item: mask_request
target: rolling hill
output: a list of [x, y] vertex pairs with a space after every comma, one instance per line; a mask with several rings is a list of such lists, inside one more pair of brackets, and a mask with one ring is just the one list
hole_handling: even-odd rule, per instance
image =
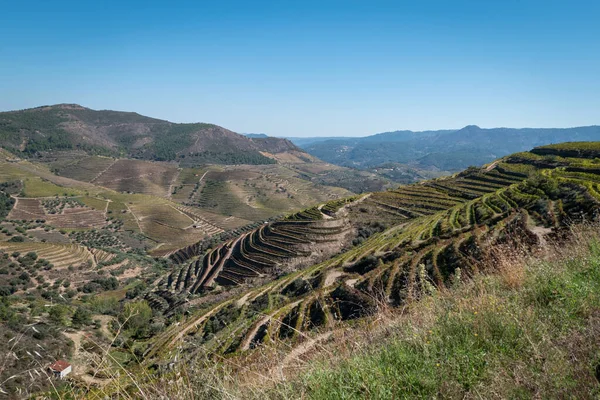
[[74, 104], [61, 104], [24, 110], [0, 113], [0, 142], [6, 149], [27, 156], [31, 156], [56, 151], [81, 151], [92, 154], [117, 155], [159, 161], [182, 161], [189, 165], [193, 163], [246, 164], [267, 164], [276, 162], [271, 158], [260, 153], [283, 153], [288, 151], [301, 152], [295, 145], [285, 139], [271, 138], [249, 138], [213, 124], [199, 123], [179, 124], [140, 115], [136, 113], [105, 110], [97, 111]]

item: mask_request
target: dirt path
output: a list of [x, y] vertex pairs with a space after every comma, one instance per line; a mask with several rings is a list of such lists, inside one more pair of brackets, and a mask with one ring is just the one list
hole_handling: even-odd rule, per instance
[[184, 328], [170, 341], [168, 346], [171, 347], [176, 343], [182, 339], [189, 331], [193, 329], [199, 325], [212, 315], [223, 307], [230, 303], [226, 302], [217, 307], [214, 308], [194, 321]]
[[97, 174], [93, 179], [89, 181], [89, 183], [93, 183], [96, 180], [102, 175], [106, 172], [113, 166], [117, 163], [118, 159], [116, 159], [106, 168]]
[[132, 215], [133, 216], [140, 231], [140, 233], [144, 234], [143, 233], [143, 230], [141, 226], [140, 221], [139, 219], [131, 209], [127, 203], [124, 203], [126, 207]]
[[485, 172], [489, 172], [493, 170], [498, 165], [499, 161], [494, 161], [493, 163], [488, 166], [485, 170]]
[[328, 220], [329, 219], [334, 219], [331, 216], [323, 212], [322, 213], [322, 209], [325, 205], [326, 204], [322, 204], [317, 207], [319, 211], [320, 211], [323, 218], [324, 219]]
[[200, 178], [197, 183], [198, 187], [198, 190], [194, 192], [193, 191], [191, 197], [190, 195], [190, 200], [192, 200], [196, 197], [199, 196], [202, 182], [205, 177], [210, 170], [209, 170], [205, 172], [204, 173]]
[[200, 178], [198, 182], [199, 184], [201, 183], [203, 179], [209, 171], [206, 171]]
[[108, 215], [108, 210], [109, 204], [113, 201], [109, 199], [106, 199], [106, 205], [103, 213], [105, 217], [105, 219]]
[[114, 317], [107, 315], [94, 315], [93, 320], [99, 320], [101, 323], [101, 329], [102, 333], [104, 333], [107, 338], [111, 340], [113, 339], [113, 335], [110, 331], [108, 327], [108, 324], [115, 319]]
[[243, 340], [239, 348], [243, 351], [248, 350], [252, 341], [252, 340], [256, 335], [261, 326], [265, 325], [267, 323], [272, 319], [271, 315], [267, 315], [258, 320], [253, 327], [246, 335]]
[[551, 228], [546, 228], [539, 226], [535, 226], [530, 228], [530, 231], [534, 234], [535, 234], [538, 239], [540, 248], [547, 248], [547, 241], [545, 238], [545, 236], [553, 232]]
[[340, 276], [344, 275], [345, 274], [341, 271], [337, 270], [332, 270], [327, 274], [323, 287], [327, 287], [333, 284]]
[[175, 184], [175, 183], [180, 175], [182, 170], [181, 168], [178, 168], [176, 173], [171, 180], [170, 184], [168, 188], [167, 198], [170, 199], [172, 198], [173, 187]]

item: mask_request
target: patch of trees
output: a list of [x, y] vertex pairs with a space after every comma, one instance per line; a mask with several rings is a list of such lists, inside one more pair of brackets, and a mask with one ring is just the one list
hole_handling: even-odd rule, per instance
[[15, 252], [10, 256], [6, 253], [0, 252], [0, 297], [4, 296], [8, 296], [20, 290], [24, 290], [34, 286], [34, 277], [38, 282], [42, 279], [37, 270], [43, 269], [49, 269], [53, 266], [46, 260], [38, 258], [37, 253], [30, 252], [23, 256], [19, 253]]
[[276, 161], [259, 153], [258, 151], [231, 152], [221, 151], [223, 152], [206, 151], [199, 153], [191, 153], [186, 156], [187, 157], [179, 162], [183, 166], [189, 166], [203, 164], [228, 164], [226, 165], [237, 164], [264, 165], [269, 164], [276, 164]]
[[0, 191], [0, 221], [4, 219], [9, 213], [12, 209], [14, 205], [15, 201], [11, 196], [3, 191]]
[[41, 201], [43, 206], [49, 214], [59, 214], [66, 208], [70, 208], [83, 207], [84, 205], [79, 199], [73, 198], [58, 198], [53, 199], [46, 199]]
[[159, 126], [160, 132], [154, 132], [154, 140], [151, 145], [152, 153], [153, 153], [151, 158], [157, 161], [171, 161], [177, 159], [177, 154], [192, 144], [191, 134], [205, 127], [210, 126], [207, 124], [172, 124], [167, 126], [163, 125]]
[[23, 151], [24, 155], [30, 156], [43, 151], [58, 150], [68, 150], [73, 149], [73, 139], [72, 135], [62, 130], [56, 130], [44, 136], [36, 135], [29, 139]]
[[0, 192], [4, 192], [6, 194], [16, 194], [21, 192], [22, 188], [23, 187], [22, 182], [17, 180], [18, 181], [12, 181], [4, 182], [0, 183]]
[[145, 300], [126, 303], [118, 317], [118, 321], [122, 324], [127, 334], [135, 338], [144, 338], [148, 336], [150, 332], [150, 322], [153, 315], [152, 310]]
[[103, 291], [114, 290], [118, 288], [119, 284], [118, 280], [114, 277], [109, 277], [105, 278], [98, 278], [86, 283], [82, 288], [83, 293], [91, 293]]

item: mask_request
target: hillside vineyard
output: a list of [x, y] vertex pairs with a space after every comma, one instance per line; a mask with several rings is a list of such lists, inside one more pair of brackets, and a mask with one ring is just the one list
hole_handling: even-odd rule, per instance
[[[558, 241], [569, 233], [568, 226], [575, 221], [596, 220], [600, 202], [599, 144], [576, 145], [572, 151], [568, 146], [543, 148], [510, 156], [482, 168], [471, 168], [452, 177], [430, 181], [325, 204], [243, 234], [205, 253], [198, 252], [193, 245], [170, 256], [178, 266], [162, 280], [154, 291], [146, 295], [151, 305], [162, 313], [173, 313], [178, 307], [190, 307], [190, 315], [183, 324], [169, 329], [156, 337], [146, 353], [147, 360], [168, 359], [169, 350], [183, 347], [190, 350], [186, 354], [192, 359], [199, 350], [209, 348], [211, 352], [227, 354], [282, 341], [302, 341], [305, 335], [335, 329], [339, 324], [375, 313], [380, 301], [397, 307], [425, 296], [429, 287], [442, 287], [451, 283], [459, 270], [463, 279], [478, 273], [484, 262], [494, 258], [494, 247], [516, 243], [530, 252], [546, 241]], [[305, 259], [312, 256], [328, 243], [338, 243], [342, 251], [317, 264], [300, 269]], [[361, 228], [388, 225], [361, 242], [354, 240]], [[202, 312], [192, 312], [194, 301], [201, 305]]]

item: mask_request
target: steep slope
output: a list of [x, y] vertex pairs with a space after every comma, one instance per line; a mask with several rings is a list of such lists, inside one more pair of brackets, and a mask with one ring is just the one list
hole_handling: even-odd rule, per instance
[[[557, 146], [516, 154], [482, 168], [473, 168], [451, 177], [401, 187], [392, 191], [375, 193], [346, 201], [334, 201], [293, 216], [290, 221], [299, 220], [315, 229], [306, 237], [315, 242], [331, 240], [346, 249], [332, 258], [308, 268], [299, 269], [294, 257], [304, 257], [297, 242], [305, 225], [294, 226], [283, 221], [263, 226], [197, 258], [197, 252], [188, 252], [176, 260], [183, 265], [171, 274], [149, 298], [156, 308], [171, 315], [191, 293], [201, 293], [201, 298], [189, 297], [190, 317], [183, 324], [169, 328], [156, 338], [146, 354], [149, 360], [167, 356], [166, 351], [180, 345], [188, 349], [191, 360], [198, 345], [217, 353], [239, 352], [265, 344], [274, 345], [282, 340], [293, 344], [319, 332], [334, 330], [349, 321], [375, 313], [381, 304], [403, 306], [426, 295], [428, 286], [445, 287], [458, 273], [465, 277], [475, 276], [495, 255], [494, 248], [507, 243], [517, 243], [525, 251], [531, 251], [549, 240], [559, 241], [569, 235], [568, 225], [574, 221], [594, 220], [600, 212], [600, 165], [596, 157], [600, 143]], [[334, 238], [319, 232], [321, 220], [344, 228], [350, 233]], [[278, 279], [259, 285], [266, 279], [252, 280], [265, 274]], [[202, 311], [192, 311], [196, 304], [201, 305]], [[551, 149], [552, 155], [538, 155]], [[570, 157], [577, 148], [579, 157]]]
[[143, 159], [165, 161], [182, 160], [189, 164], [203, 162], [229, 164], [266, 164], [275, 162], [272, 158], [264, 156], [261, 152], [275, 154], [289, 151], [302, 152], [294, 145], [285, 139], [271, 138], [249, 138], [215, 125], [202, 123], [178, 124], [143, 116], [136, 113], [104, 110], [98, 111], [72, 104], [62, 104], [18, 111], [0, 113], [0, 142], [5, 148], [25, 155], [62, 150], [74, 151], [79, 150], [89, 153], [112, 155], [120, 154]]

